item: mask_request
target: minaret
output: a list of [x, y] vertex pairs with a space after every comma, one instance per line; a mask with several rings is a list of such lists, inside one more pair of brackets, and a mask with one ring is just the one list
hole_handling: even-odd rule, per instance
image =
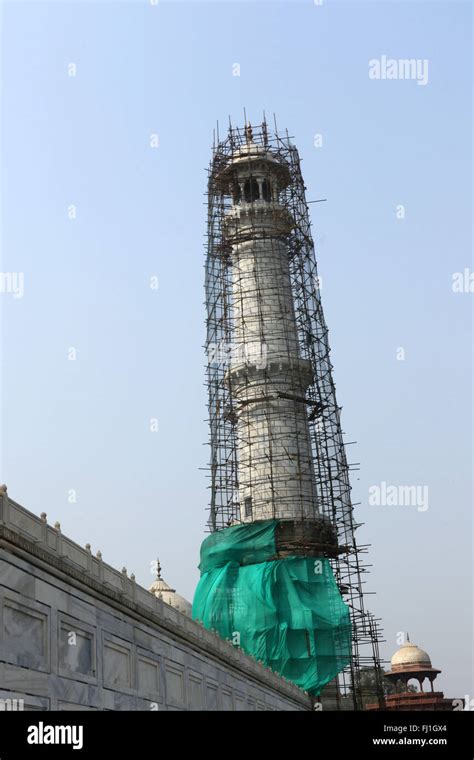
[[279, 194], [291, 182], [288, 167], [271, 154], [267, 147], [253, 143], [251, 126], [246, 127], [246, 143], [235, 151], [228, 165], [217, 179], [220, 189], [232, 196], [232, 205], [225, 218], [225, 234], [231, 249], [232, 302], [234, 331], [228, 382], [232, 385], [236, 403], [234, 409], [237, 421], [239, 502], [241, 521], [253, 521], [271, 518], [300, 520], [317, 518], [318, 512], [305, 393], [312, 378], [310, 361], [300, 358], [290, 279], [288, 252], [285, 240], [294, 222], [290, 214], [279, 202]]
[[208, 227], [205, 288], [207, 312], [207, 375], [210, 436], [210, 536], [201, 544], [201, 577], [193, 600], [193, 617], [313, 694], [318, 696], [325, 685], [336, 679], [335, 692], [358, 709], [363, 706], [361, 668], [374, 669], [378, 694], [383, 695], [378, 653], [379, 635], [376, 622], [364, 607], [361, 574], [363, 570], [355, 535], [348, 466], [332, 374], [328, 333], [323, 313], [309, 215], [298, 153], [289, 136], [269, 131], [265, 120], [259, 127], [230, 127], [225, 138], [215, 140], [208, 181]]

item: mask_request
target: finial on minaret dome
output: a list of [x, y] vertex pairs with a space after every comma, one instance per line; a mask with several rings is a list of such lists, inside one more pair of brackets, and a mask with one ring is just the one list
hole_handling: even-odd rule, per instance
[[245, 133], [246, 139], [248, 143], [253, 141], [253, 134], [252, 127], [250, 122], [249, 121], [245, 127]]

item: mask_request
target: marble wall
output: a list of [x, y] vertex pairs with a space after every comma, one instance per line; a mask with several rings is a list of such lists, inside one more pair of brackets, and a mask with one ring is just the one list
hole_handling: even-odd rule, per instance
[[295, 686], [273, 674], [227, 642], [161, 601], [118, 571], [105, 565], [98, 574], [92, 566], [89, 549], [83, 549], [69, 540], [52, 541], [48, 523], [11, 501], [6, 505], [7, 496], [0, 494], [0, 708], [16, 700], [26, 710], [311, 710], [310, 698]]

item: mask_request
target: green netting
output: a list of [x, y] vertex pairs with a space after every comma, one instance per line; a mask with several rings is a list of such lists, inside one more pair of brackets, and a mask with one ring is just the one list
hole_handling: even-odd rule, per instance
[[324, 558], [293, 556], [276, 560], [275, 531], [278, 520], [267, 520], [228, 528], [211, 534], [201, 545], [201, 577], [194, 596], [193, 617], [265, 664], [310, 693], [315, 695], [349, 663], [351, 655], [351, 627], [349, 609], [342, 599], [328, 560]]

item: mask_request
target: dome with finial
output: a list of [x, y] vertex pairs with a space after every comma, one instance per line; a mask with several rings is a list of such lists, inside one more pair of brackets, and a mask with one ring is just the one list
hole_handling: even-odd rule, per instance
[[[384, 676], [398, 689], [397, 694], [386, 696], [387, 706], [393, 702], [392, 708], [396, 710], [401, 698], [400, 704], [411, 705], [410, 709], [423, 709], [415, 706], [418, 700], [425, 700], [424, 704], [432, 705], [431, 701], [426, 702], [426, 694], [423, 688], [424, 679], [429, 679], [432, 695], [434, 691], [433, 683], [441, 671], [432, 666], [431, 659], [427, 652], [412, 642], [407, 633], [407, 640], [394, 654], [391, 659], [391, 671], [384, 672]], [[419, 692], [413, 693], [409, 692], [409, 683], [413, 678], [419, 682]], [[398, 685], [402, 683], [402, 692]], [[444, 697], [441, 692], [437, 695]]]
[[158, 559], [156, 561], [156, 579], [151, 585], [148, 590], [167, 604], [173, 607], [189, 617], [191, 617], [192, 605], [183, 597], [177, 593], [175, 589], [171, 588], [162, 577], [161, 570], [161, 565]]
[[430, 657], [425, 651], [416, 645], [407, 638], [407, 640], [394, 654], [391, 659], [391, 665], [392, 671], [408, 668], [412, 669], [418, 666], [422, 668], [431, 668], [432, 666]]

